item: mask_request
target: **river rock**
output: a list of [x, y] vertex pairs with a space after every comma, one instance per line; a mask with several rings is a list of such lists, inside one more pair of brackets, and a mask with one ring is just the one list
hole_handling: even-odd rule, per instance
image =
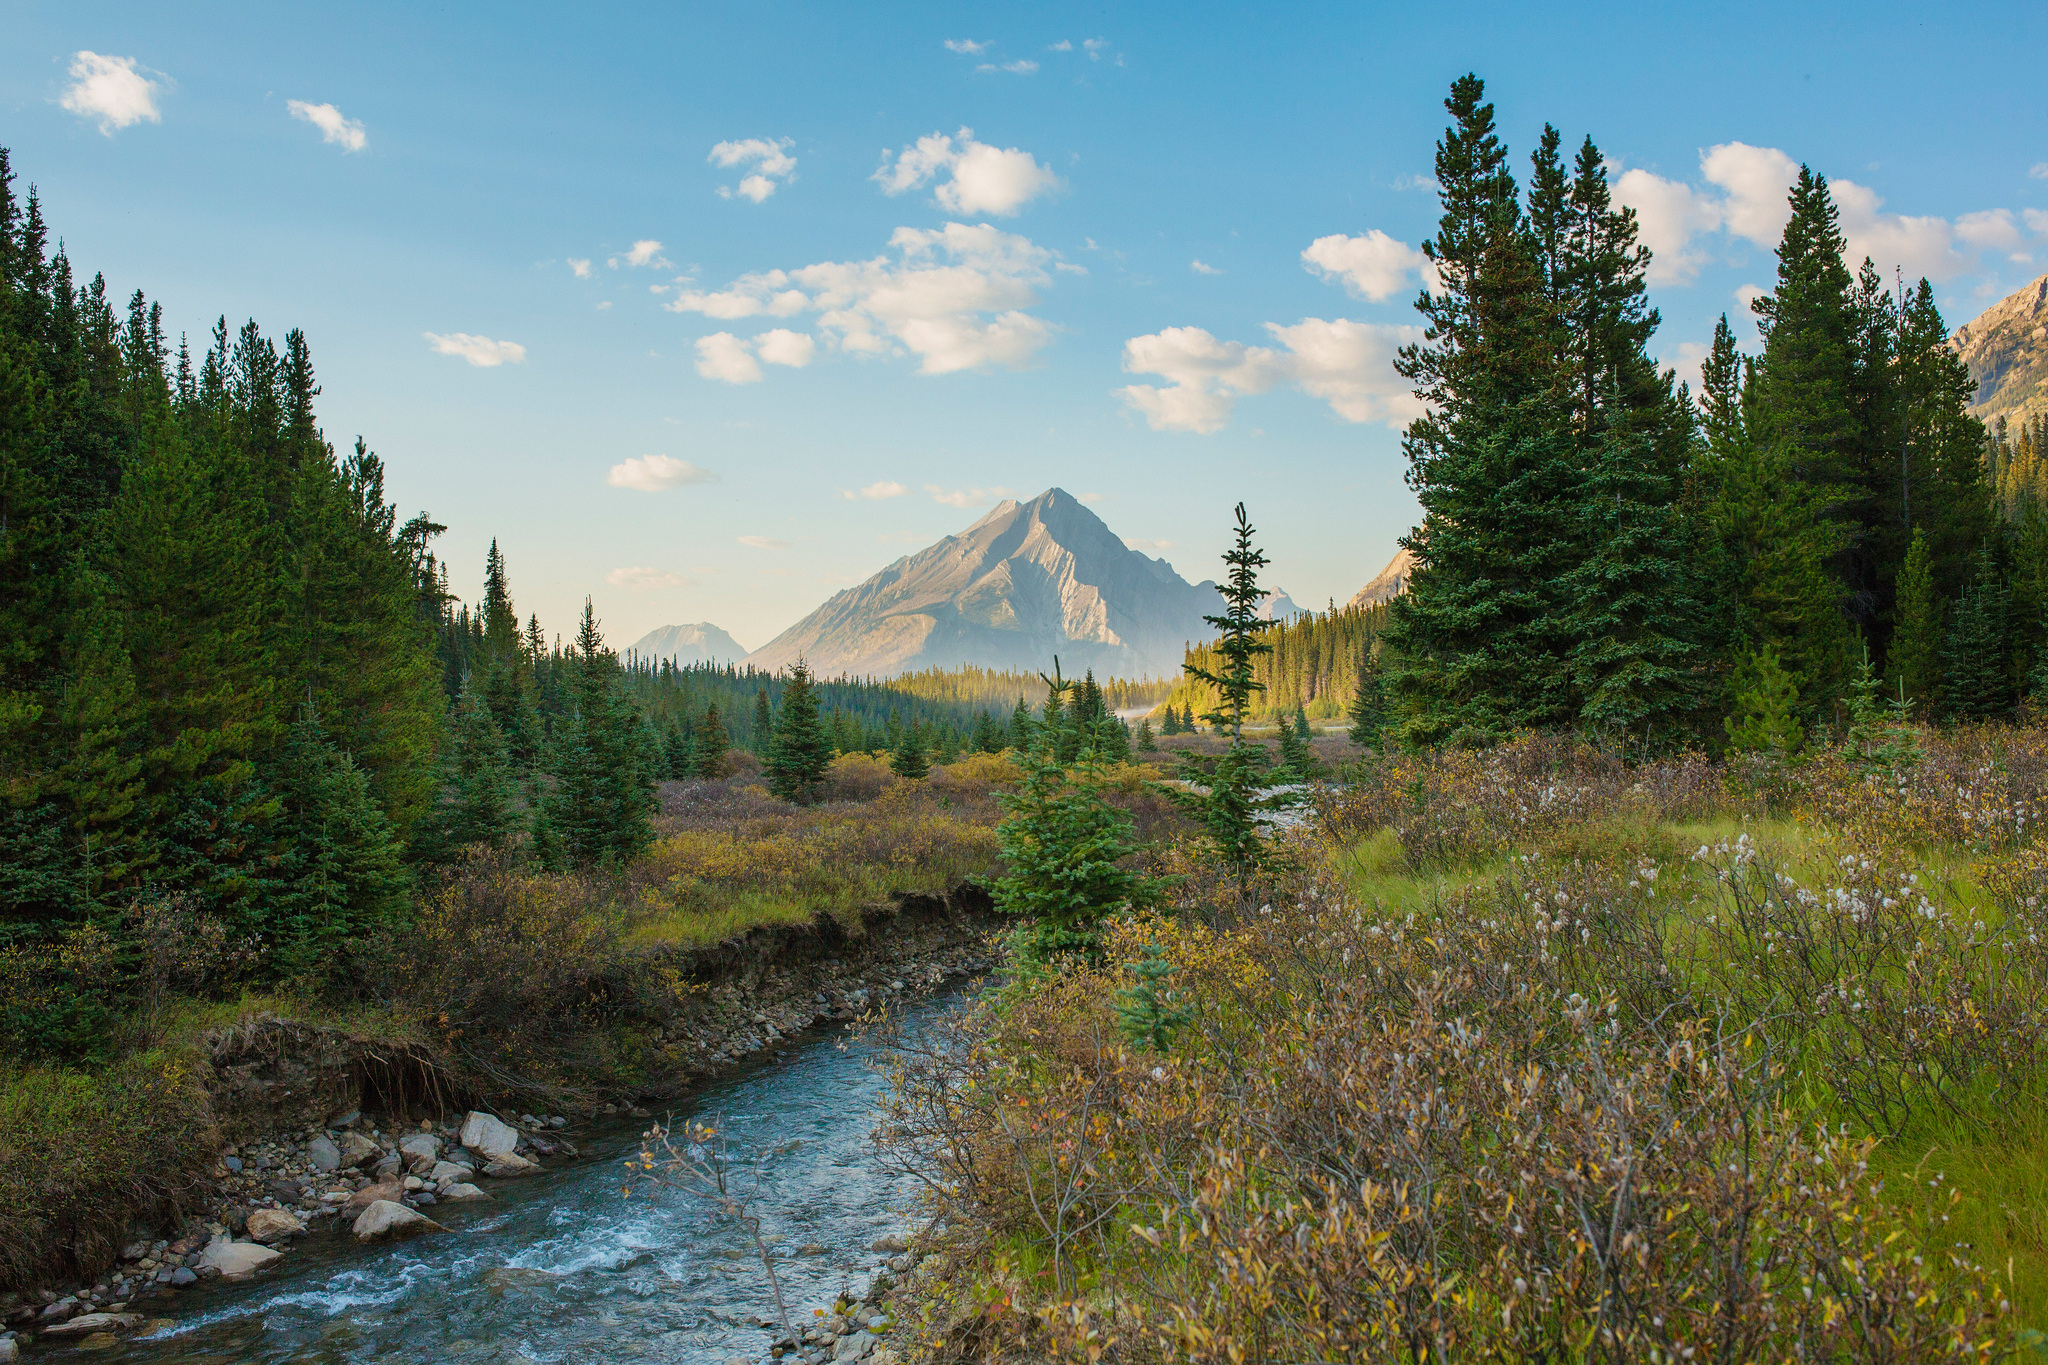
[[223, 1237], [208, 1244], [199, 1257], [199, 1269], [214, 1269], [224, 1278], [232, 1280], [247, 1279], [263, 1268], [281, 1257], [281, 1253], [253, 1242], [232, 1242]]
[[384, 1155], [383, 1148], [375, 1141], [362, 1133], [350, 1131], [341, 1139], [340, 1156], [343, 1165], [358, 1168], [376, 1162]]
[[83, 1336], [95, 1333], [118, 1331], [132, 1331], [145, 1322], [143, 1315], [111, 1312], [95, 1312], [81, 1315], [41, 1330], [41, 1335], [53, 1337]]
[[539, 1164], [508, 1151], [498, 1156], [488, 1163], [484, 1169], [484, 1174], [498, 1178], [525, 1175], [540, 1169]]
[[447, 1230], [443, 1226], [402, 1204], [386, 1200], [379, 1200], [369, 1205], [356, 1219], [352, 1231], [360, 1242], [401, 1239], [422, 1234]]
[[461, 1145], [489, 1157], [496, 1158], [514, 1152], [519, 1142], [519, 1134], [514, 1128], [491, 1116], [477, 1111], [470, 1111], [459, 1134]]
[[343, 1211], [349, 1213], [358, 1213], [381, 1201], [399, 1201], [402, 1197], [404, 1188], [395, 1180], [372, 1183], [353, 1193], [343, 1204]]
[[315, 1170], [322, 1172], [333, 1172], [341, 1167], [341, 1151], [334, 1141], [322, 1134], [307, 1144], [306, 1152], [308, 1159]]
[[874, 1346], [874, 1337], [864, 1329], [841, 1337], [834, 1348], [833, 1358], [834, 1362], [857, 1361], [865, 1357]]
[[446, 1161], [437, 1161], [425, 1177], [438, 1186], [467, 1181], [474, 1175], [474, 1169], [467, 1165]]
[[20, 1348], [17, 1341], [11, 1338], [0, 1339], [0, 1362], [14, 1362], [20, 1360]]
[[462, 1202], [492, 1199], [490, 1195], [474, 1184], [458, 1182], [449, 1185], [439, 1193], [438, 1198], [443, 1201], [452, 1202]]
[[262, 1243], [273, 1243], [302, 1233], [306, 1230], [303, 1222], [295, 1214], [279, 1209], [260, 1208], [251, 1212], [247, 1219], [247, 1233], [252, 1240]]
[[439, 1138], [431, 1134], [420, 1133], [408, 1136], [399, 1142], [399, 1149], [409, 1160], [409, 1164], [432, 1166], [438, 1157], [441, 1145]]
[[880, 1253], [894, 1254], [908, 1251], [908, 1240], [900, 1234], [890, 1234], [877, 1239], [871, 1243], [871, 1250]]

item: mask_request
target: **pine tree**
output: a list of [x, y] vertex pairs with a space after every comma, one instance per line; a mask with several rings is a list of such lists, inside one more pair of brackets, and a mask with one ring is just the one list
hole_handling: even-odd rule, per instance
[[768, 690], [764, 685], [757, 690], [755, 698], [750, 739], [750, 747], [757, 756], [764, 756], [768, 753], [773, 737], [773, 719]]
[[1136, 749], [1143, 753], [1155, 753], [1159, 750], [1149, 718], [1141, 717], [1136, 734]]
[[1924, 705], [1936, 693], [1942, 634], [1942, 606], [1934, 587], [1930, 548], [1924, 532], [1915, 531], [1898, 586], [1894, 631], [1887, 661], [1887, 676], [1895, 691], [1911, 703]]
[[1033, 740], [1035, 723], [1029, 706], [1024, 697], [1020, 696], [1011, 715], [1009, 723], [1009, 747], [1020, 753], [1029, 748]]
[[516, 802], [517, 787], [504, 739], [472, 681], [465, 684], [450, 718], [450, 734], [442, 756], [443, 794], [415, 831], [411, 851], [416, 861], [432, 864], [451, 861], [462, 849], [472, 845], [501, 846], [516, 830], [519, 823]]
[[997, 829], [997, 843], [1007, 870], [992, 889], [997, 908], [1026, 921], [1019, 937], [1019, 957], [1028, 969], [1070, 957], [1095, 962], [1099, 957], [1101, 923], [1121, 911], [1146, 907], [1156, 899], [1156, 889], [1142, 873], [1118, 865], [1134, 851], [1131, 816], [1104, 799], [1105, 770], [1086, 747], [1076, 744], [1082, 755], [1071, 769], [1059, 759], [1066, 737], [1060, 731], [1078, 731], [1072, 708], [1062, 704], [1072, 684], [1060, 678], [1056, 661], [1046, 707], [1032, 743], [1011, 756], [1024, 776], [1016, 789], [997, 793], [1005, 814]]
[[890, 767], [897, 776], [913, 780], [925, 777], [930, 768], [924, 744], [917, 725], [912, 724], [903, 727], [891, 756]]
[[1430, 409], [1407, 429], [1408, 480], [1424, 510], [1423, 524], [1401, 542], [1417, 559], [1407, 592], [1393, 600], [1386, 635], [1398, 663], [1391, 680], [1406, 709], [1405, 733], [1415, 743], [1489, 743], [1521, 728], [1559, 724], [1573, 717], [1572, 678], [1565, 657], [1575, 638], [1558, 582], [1572, 564], [1578, 459], [1567, 402], [1572, 396], [1557, 372], [1560, 335], [1534, 236], [1523, 219], [1516, 185], [1478, 77], [1457, 79], [1446, 105], [1454, 123], [1439, 142], [1435, 166], [1443, 209], [1436, 236], [1422, 245], [1442, 287], [1419, 298], [1429, 340], [1401, 349], [1395, 366]]
[[679, 721], [672, 719], [663, 736], [664, 771], [668, 779], [676, 781], [690, 780], [697, 774], [694, 744], [694, 726], [686, 716]]
[[401, 860], [401, 844], [391, 824], [372, 796], [368, 777], [328, 739], [309, 707], [293, 730], [281, 756], [278, 772], [281, 813], [274, 834], [277, 851], [265, 879], [270, 885], [259, 901], [262, 925], [285, 972], [317, 971], [326, 955], [357, 934], [397, 922], [406, 909], [410, 882]]
[[1944, 641], [1942, 699], [1946, 713], [1961, 720], [1983, 720], [2009, 715], [2015, 703], [2011, 665], [2011, 640], [2008, 588], [1988, 548], [1980, 552], [1975, 578], [1961, 597]]
[[1771, 754], [1784, 761], [1798, 757], [1805, 743], [1805, 731], [1799, 720], [1799, 701], [1793, 678], [1781, 666], [1774, 652], [1767, 649], [1747, 657], [1737, 672], [1736, 712], [1723, 721], [1730, 747], [1738, 751]]
[[785, 800], [798, 803], [808, 802], [827, 771], [831, 759], [830, 747], [819, 719], [818, 705], [811, 673], [801, 657], [790, 667], [767, 764], [770, 789]]
[[[1235, 883], [1240, 907], [1249, 902], [1257, 876], [1275, 864], [1276, 854], [1266, 837], [1261, 816], [1296, 803], [1292, 793], [1265, 794], [1264, 750], [1246, 740], [1242, 731], [1256, 693], [1264, 688], [1255, 678], [1254, 659], [1273, 648], [1260, 638], [1264, 623], [1257, 614], [1262, 596], [1256, 572], [1269, 561], [1253, 545], [1254, 532], [1242, 503], [1237, 506], [1232, 548], [1224, 554], [1227, 581], [1217, 589], [1226, 603], [1223, 614], [1203, 618], [1221, 633], [1214, 648], [1221, 666], [1213, 671], [1191, 662], [1183, 666], [1189, 679], [1215, 689], [1217, 708], [1202, 716], [1230, 741], [1224, 754], [1207, 768], [1192, 753], [1180, 756], [1186, 787], [1167, 789], [1166, 795], [1198, 824], [1215, 857]], [[1057, 690], [1048, 701], [1048, 713], [1056, 712]]]
[[1369, 643], [1359, 659], [1354, 690], [1347, 715], [1350, 721], [1348, 737], [1352, 743], [1369, 750], [1378, 751], [1385, 726], [1385, 704], [1381, 672]]
[[708, 705], [697, 727], [695, 746], [695, 776], [703, 780], [718, 780], [727, 775], [727, 755], [730, 747], [724, 720], [719, 713], [717, 705], [714, 701]]
[[644, 851], [653, 839], [651, 816], [654, 773], [647, 770], [639, 739], [643, 726], [620, 691], [618, 660], [605, 646], [591, 604], [587, 599], [572, 658], [573, 711], [558, 736], [555, 792], [548, 809], [549, 827], [566, 860], [573, 866], [623, 866]]

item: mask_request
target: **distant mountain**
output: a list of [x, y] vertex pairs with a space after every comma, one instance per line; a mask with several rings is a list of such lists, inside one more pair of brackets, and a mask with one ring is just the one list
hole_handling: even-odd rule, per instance
[[1998, 303], [1956, 331], [1949, 341], [1979, 385], [1971, 412], [1989, 423], [2003, 415], [2014, 425], [2033, 417], [2048, 415], [2048, 275], [2044, 275]]
[[1057, 487], [1026, 503], [1006, 499], [969, 529], [898, 561], [855, 588], [841, 592], [744, 661], [767, 670], [780, 669], [802, 656], [816, 673], [887, 676], [928, 667], [974, 664], [992, 668], [1049, 669], [1055, 653], [1068, 676], [1092, 668], [1098, 676], [1178, 675], [1186, 644], [1212, 634], [1201, 618], [1222, 605], [1212, 583], [1189, 584], [1167, 563], [1128, 548], [1095, 514]]
[[1263, 595], [1257, 613], [1261, 620], [1287, 620], [1302, 613], [1303, 609], [1294, 602], [1284, 590], [1275, 589]]
[[1347, 605], [1353, 609], [1386, 603], [1405, 592], [1414, 566], [1413, 554], [1405, 547], [1401, 547], [1384, 569], [1352, 598]]
[[654, 661], [669, 657], [681, 665], [705, 661], [737, 663], [746, 657], [747, 651], [722, 629], [710, 623], [696, 623], [660, 627], [641, 638], [629, 648], [643, 660]]

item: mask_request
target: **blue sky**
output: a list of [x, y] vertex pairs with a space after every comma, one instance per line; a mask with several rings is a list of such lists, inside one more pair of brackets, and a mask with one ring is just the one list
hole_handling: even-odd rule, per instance
[[1212, 575], [1233, 501], [1246, 500], [1273, 560], [1271, 579], [1305, 605], [1346, 597], [1380, 568], [1413, 518], [1396, 429], [1409, 407], [1385, 360], [1414, 323], [1415, 247], [1435, 221], [1428, 176], [1448, 81], [1469, 69], [1485, 77], [1520, 167], [1545, 121], [1596, 140], [1657, 247], [1658, 352], [1684, 368], [1748, 287], [1768, 285], [1787, 169], [1804, 160], [1838, 183], [1854, 251], [1932, 278], [1952, 326], [2048, 268], [2048, 123], [2023, 58], [2048, 48], [2048, 7], [1580, 5], [1564, 20], [1526, 6], [925, 5], [125, 5], [14, 2], [0, 54], [0, 137], [80, 267], [163, 301], [174, 328], [202, 338], [215, 316], [307, 331], [324, 388], [320, 415], [337, 446], [361, 434], [387, 459], [396, 500], [442, 519], [457, 592], [473, 595], [493, 535], [508, 553], [518, 604], [564, 634], [586, 593], [619, 644], [665, 622], [711, 620], [754, 648], [838, 589], [979, 516], [997, 496], [1067, 487], [1130, 541], [1196, 579]]

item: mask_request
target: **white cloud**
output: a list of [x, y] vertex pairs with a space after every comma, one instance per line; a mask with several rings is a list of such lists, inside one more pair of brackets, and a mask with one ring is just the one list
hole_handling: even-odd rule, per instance
[[362, 121], [345, 118], [337, 107], [330, 103], [314, 104], [294, 99], [286, 103], [291, 117], [310, 123], [321, 130], [324, 142], [338, 144], [347, 152], [361, 151], [366, 146], [366, 134]]
[[749, 350], [746, 342], [728, 332], [719, 332], [698, 339], [695, 344], [698, 356], [695, 369], [701, 376], [735, 385], [758, 382], [764, 377], [761, 368]]
[[2031, 179], [2048, 179], [2048, 161], [2034, 163], [2029, 170], [2028, 174]]
[[2048, 211], [2029, 208], [2022, 210], [2022, 217], [2029, 230], [2037, 235], [2048, 236]]
[[1221, 269], [1210, 265], [1197, 258], [1190, 261], [1190, 270], [1195, 273], [1208, 276], [1220, 275], [1224, 273]]
[[1165, 387], [1134, 385], [1115, 391], [1156, 430], [1213, 433], [1227, 424], [1238, 396], [1262, 394], [1283, 383], [1328, 403], [1337, 416], [1349, 422], [1383, 421], [1397, 429], [1422, 411], [1421, 404], [1391, 367], [1397, 347], [1421, 339], [1420, 328], [1309, 318], [1290, 326], [1265, 324], [1278, 348], [1220, 341], [1201, 328], [1179, 327], [1128, 340], [1122, 367], [1131, 373], [1159, 375], [1171, 382]]
[[1687, 384], [1695, 395], [1699, 393], [1701, 382], [1701, 372], [1703, 361], [1711, 352], [1710, 344], [1697, 342], [1684, 342], [1658, 358], [1663, 367], [1674, 370], [1679, 381]]
[[1083, 46], [1091, 60], [1101, 60], [1103, 53], [1109, 46], [1108, 40], [1099, 38], [1084, 40]]
[[1175, 547], [1177, 542], [1170, 540], [1135, 538], [1124, 538], [1126, 548], [1152, 556]]
[[1653, 285], [1690, 283], [1708, 258], [1705, 252], [1688, 248], [1695, 234], [1710, 231], [1723, 225], [1723, 206], [1708, 195], [1679, 181], [1669, 180], [1640, 168], [1625, 171], [1613, 184], [1613, 197], [1619, 203], [1636, 211], [1639, 241], [1653, 253], [1646, 278]]
[[969, 55], [978, 55], [987, 50], [992, 44], [990, 40], [949, 39], [944, 42], [945, 47], [956, 54]]
[[941, 374], [964, 370], [1023, 366], [1053, 338], [1053, 326], [1023, 311], [1037, 303], [1036, 290], [1048, 283], [1052, 253], [1022, 237], [988, 226], [951, 223], [940, 229], [898, 228], [888, 243], [895, 253], [857, 262], [831, 262], [743, 276], [721, 291], [684, 291], [665, 308], [722, 319], [816, 311], [822, 339], [850, 354], [884, 355], [906, 351], [920, 358], [920, 373]]
[[581, 279], [591, 279], [592, 275], [591, 261], [586, 258], [569, 258], [567, 262], [575, 277]]
[[610, 468], [606, 482], [611, 486], [646, 492], [658, 492], [682, 486], [719, 482], [718, 476], [685, 460], [678, 460], [662, 453], [631, 458]]
[[1111, 495], [1095, 492], [1079, 494], [1076, 500], [1086, 505], [1096, 504], [1107, 500]]
[[794, 144], [789, 138], [775, 139], [754, 138], [734, 141], [724, 141], [714, 145], [707, 159], [714, 164], [728, 168], [750, 164], [754, 169], [743, 177], [736, 188], [720, 186], [717, 193], [723, 198], [744, 197], [758, 204], [774, 193], [779, 183], [793, 180], [797, 162], [786, 150]]
[[483, 336], [460, 333], [443, 335], [428, 332], [422, 334], [438, 354], [459, 356], [475, 367], [495, 367], [504, 363], [522, 363], [526, 353], [523, 344], [507, 341], [498, 341]]
[[2002, 208], [1962, 215], [1955, 221], [1955, 235], [1974, 248], [2012, 253], [2021, 251], [2025, 238], [2011, 211]]
[[737, 537], [737, 542], [748, 547], [766, 550], [786, 550], [792, 548], [794, 542], [758, 535], [742, 535]]
[[1937, 217], [1920, 217], [1881, 213], [1883, 199], [1869, 188], [1848, 180], [1832, 180], [1829, 188], [1839, 210], [1839, 222], [1845, 241], [1844, 258], [1853, 269], [1868, 257], [1887, 278], [1898, 268], [1909, 279], [1923, 277], [1942, 282], [1965, 272], [1973, 262], [1954, 247], [1955, 232], [1948, 220]]
[[1064, 39], [1059, 42], [1049, 46], [1047, 50], [1062, 52], [1070, 52], [1074, 50], [1074, 45], [1071, 40]]
[[680, 587], [687, 585], [687, 580], [673, 573], [651, 567], [639, 566], [615, 569], [606, 574], [606, 581], [612, 585], [638, 590], [648, 590]]
[[81, 116], [98, 119], [100, 132], [110, 137], [114, 131], [142, 121], [161, 123], [157, 99], [165, 83], [144, 75], [135, 58], [106, 56], [82, 49], [74, 54], [68, 73], [74, 82], [60, 96], [61, 108]]
[[815, 341], [810, 335], [778, 328], [762, 334], [755, 339], [755, 349], [760, 359], [767, 363], [796, 368], [803, 368], [811, 363], [815, 352]]
[[629, 250], [621, 254], [610, 257], [607, 262], [608, 267], [617, 269], [622, 263], [629, 267], [643, 267], [672, 268], [671, 263], [661, 256], [662, 243], [652, 239], [642, 239], [636, 241]]
[[1017, 74], [1033, 74], [1039, 70], [1039, 63], [1026, 59], [1020, 59], [1001, 64], [985, 63], [977, 66], [976, 70], [982, 72], [993, 72], [999, 70]]
[[1013, 216], [1033, 199], [1061, 188], [1061, 180], [1049, 167], [1037, 163], [1030, 154], [1016, 148], [1003, 149], [973, 140], [972, 130], [963, 126], [955, 136], [934, 133], [897, 153], [884, 150], [882, 166], [871, 177], [891, 196], [922, 186], [944, 173], [950, 177], [935, 187], [934, 201], [941, 209], [963, 215]]
[[857, 491], [846, 489], [840, 489], [840, 496], [845, 499], [885, 500], [906, 495], [911, 491], [906, 485], [895, 481], [885, 480], [876, 482]]
[[1728, 231], [1766, 249], [1776, 249], [1790, 215], [1788, 196], [1798, 177], [1799, 165], [1787, 154], [1777, 148], [1760, 148], [1737, 141], [1711, 147], [1701, 154], [1701, 171], [1704, 178], [1724, 191], [1726, 196], [1718, 207], [1719, 216]]
[[1004, 487], [961, 489], [945, 489], [935, 484], [926, 484], [924, 489], [935, 501], [943, 505], [962, 509], [987, 505], [1003, 499], [1016, 498], [1020, 496], [1016, 490]]
[[1355, 238], [1336, 234], [1318, 238], [1300, 254], [1305, 268], [1329, 281], [1339, 282], [1355, 297], [1383, 303], [1405, 287], [1410, 277], [1429, 265], [1423, 253], [1375, 228]]

